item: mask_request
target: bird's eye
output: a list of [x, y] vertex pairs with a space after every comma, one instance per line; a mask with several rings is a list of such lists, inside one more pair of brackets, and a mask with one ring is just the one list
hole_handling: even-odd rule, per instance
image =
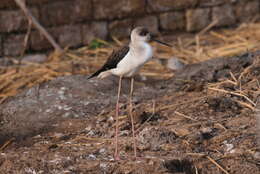
[[149, 32], [148, 31], [144, 29], [145, 30], [140, 30], [142, 31], [138, 34], [141, 36], [146, 36]]

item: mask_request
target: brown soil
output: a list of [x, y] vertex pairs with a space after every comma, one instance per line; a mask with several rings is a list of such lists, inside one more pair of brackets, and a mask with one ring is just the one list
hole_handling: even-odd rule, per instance
[[[114, 149], [113, 143], [114, 131], [114, 105], [116, 98], [117, 78], [112, 77], [103, 81], [95, 80], [87, 81], [84, 76], [69, 76], [56, 79], [40, 86], [36, 86], [4, 102], [1, 106], [0, 112], [1, 128], [0, 138], [1, 142], [0, 167], [0, 173], [89, 173], [135, 173], [154, 174], [167, 173], [204, 174], [208, 173], [217, 174], [224, 173], [237, 174], [255, 174], [260, 173], [260, 152], [257, 151], [255, 107], [251, 102], [256, 103], [260, 89], [259, 83], [260, 75], [260, 53], [253, 53], [230, 58], [223, 58], [211, 60], [197, 64], [188, 65], [176, 73], [174, 77], [166, 81], [157, 81], [152, 79], [137, 82], [134, 100], [135, 104], [134, 113], [137, 132], [138, 160], [134, 162], [130, 125], [127, 110], [127, 88], [123, 92], [120, 119], [120, 161], [115, 161], [113, 157]], [[129, 82], [125, 80], [123, 86], [127, 87]]]

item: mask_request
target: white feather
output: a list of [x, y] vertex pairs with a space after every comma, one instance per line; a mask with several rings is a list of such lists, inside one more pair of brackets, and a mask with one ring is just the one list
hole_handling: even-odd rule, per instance
[[111, 73], [118, 76], [129, 77], [130, 77], [136, 74], [144, 64], [152, 58], [153, 52], [152, 48], [148, 43], [144, 42], [143, 41], [140, 45], [136, 45], [130, 44], [130, 49], [128, 53], [126, 55], [118, 64], [116, 68], [111, 70]]

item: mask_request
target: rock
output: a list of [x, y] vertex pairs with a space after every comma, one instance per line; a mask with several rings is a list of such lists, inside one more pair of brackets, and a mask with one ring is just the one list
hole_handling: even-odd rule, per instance
[[104, 162], [100, 163], [100, 164], [99, 168], [100, 167], [103, 172], [104, 170], [104, 173], [107, 173], [109, 171], [109, 167], [110, 167], [108, 163], [105, 163]]
[[205, 127], [201, 129], [199, 133], [199, 141], [201, 142], [205, 140], [208, 140], [212, 138], [217, 135], [217, 131], [218, 133], [217, 129], [213, 128], [213, 129], [209, 127]]
[[88, 44], [93, 40], [96, 38], [97, 38], [105, 40], [107, 38], [108, 34], [108, 29], [107, 22], [94, 22], [92, 23], [83, 25], [82, 28], [82, 32], [83, 44]]
[[149, 16], [145, 17], [139, 18], [134, 22], [134, 27], [139, 26], [143, 26], [148, 28], [151, 33], [156, 34], [160, 31], [158, 31], [159, 27], [158, 20], [156, 16]]
[[219, 22], [215, 25], [218, 26], [226, 26], [230, 25], [235, 24], [236, 20], [233, 8], [230, 4], [227, 4], [222, 6], [216, 7], [215, 6], [212, 10], [212, 17], [213, 21], [217, 20]]
[[57, 40], [61, 47], [72, 47], [70, 46], [76, 47], [82, 45], [81, 28], [81, 26], [79, 25], [71, 25], [67, 26], [63, 26], [55, 28], [55, 32], [58, 38]]
[[[83, 44], [82, 33], [82, 25], [80, 24], [76, 24], [78, 25], [66, 25], [58, 27], [47, 28], [48, 31], [57, 42], [63, 47], [77, 47]], [[51, 44], [46, 39], [42, 34], [37, 31], [33, 31], [30, 38], [31, 49], [34, 50], [38, 51], [41, 50], [47, 50], [53, 48]]]
[[[3, 48], [2, 44], [0, 44], [0, 56], [4, 55], [3, 54]], [[2, 42], [2, 36], [0, 34], [0, 43], [3, 43]]]
[[109, 31], [110, 36], [116, 36], [118, 38], [122, 38], [129, 37], [130, 34], [132, 29], [134, 28], [134, 20], [132, 19], [125, 19], [123, 20], [117, 20], [112, 22], [108, 25]]
[[220, 5], [224, 4], [227, 0], [200, 0], [199, 6], [200, 5], [202, 7], [211, 7]]
[[258, 160], [260, 160], [260, 152], [255, 152], [253, 155], [254, 158]]
[[203, 127], [205, 128], [201, 128], [201, 132], [204, 133], [209, 133], [213, 132], [212, 128], [208, 127]]
[[122, 20], [114, 21], [109, 24], [109, 28], [110, 34], [111, 36], [115, 36], [118, 38], [122, 38], [129, 37], [132, 29], [136, 27], [137, 26], [144, 26], [148, 28], [149, 28], [150, 32], [154, 33], [152, 34], [156, 34], [159, 32], [158, 29], [159, 26], [157, 17], [153, 16], [149, 16], [147, 17], [140, 18], [136, 19], [126, 19]]
[[[0, 11], [0, 22], [1, 20], [0, 27], [0, 32], [8, 32], [26, 30], [28, 25], [28, 21], [26, 17], [22, 11], [20, 10], [12, 10], [6, 11], [2, 10], [4, 11]], [[30, 10], [33, 16], [39, 19], [39, 14], [38, 9], [34, 8], [30, 8]]]
[[236, 115], [240, 114], [242, 109], [242, 107], [236, 102], [231, 99], [227, 97], [209, 97], [207, 100], [207, 104], [208, 104], [210, 109], [214, 110], [216, 112], [223, 112], [227, 113], [229, 110], [232, 114]]
[[21, 54], [23, 49], [24, 49], [24, 46], [23, 46], [25, 35], [23, 34], [19, 34], [21, 35], [9, 35], [5, 40], [3, 45], [4, 49], [4, 55], [9, 56], [16, 56]]
[[[87, 80], [87, 76], [79, 75], [77, 76], [70, 76], [60, 77], [44, 84], [35, 86], [32, 88], [25, 91], [13, 98], [11, 98], [2, 104], [0, 108], [0, 120], [5, 122], [1, 122], [0, 133], [0, 144], [10, 137], [17, 137], [17, 139], [21, 139], [27, 136], [36, 135], [43, 131], [47, 131], [49, 129], [59, 120], [73, 118], [87, 118], [99, 114], [105, 108], [109, 107], [113, 108], [116, 101], [117, 92], [118, 78], [113, 76], [109, 78], [102, 80], [95, 79]], [[136, 89], [135, 96], [135, 100], [139, 101], [154, 97], [157, 95], [156, 90], [150, 85], [145, 87], [139, 83], [136, 83], [135, 88]], [[123, 85], [121, 102], [127, 101], [127, 97], [129, 93], [130, 80], [126, 79], [123, 81]]]
[[183, 9], [193, 7], [198, 3], [198, 0], [149, 0], [147, 1], [148, 5], [148, 12], [164, 12], [176, 9]]
[[179, 174], [183, 173], [188, 174], [197, 173], [197, 169], [193, 163], [193, 161], [186, 157], [187, 158], [181, 159], [165, 160], [163, 163], [164, 168], [166, 168], [168, 172], [166, 173], [179, 173]]
[[88, 159], [92, 160], [96, 160], [97, 158], [94, 154], [90, 154], [88, 157]]
[[140, 15], [145, 13], [145, 0], [119, 0], [121, 1], [115, 0], [94, 0], [93, 2], [95, 11], [94, 12], [94, 17], [97, 19], [111, 19], [127, 17], [132, 17]]
[[162, 29], [167, 30], [180, 30], [185, 28], [186, 21], [185, 20], [185, 13], [181, 11], [182, 12], [171, 12], [165, 13], [160, 15], [160, 25]]
[[[71, 47], [71, 46], [75, 47], [79, 46], [83, 44], [82, 33], [82, 28], [83, 26], [79, 24], [75, 25], [68, 25], [57, 27], [53, 27], [48, 29], [48, 31], [59, 44], [63, 47]], [[52, 48], [52, 46], [46, 39], [46, 38], [37, 31], [33, 31], [31, 34], [30, 41], [31, 49], [34, 50], [38, 51], [41, 50], [47, 50]]]
[[56, 2], [49, 4], [43, 5], [41, 9], [41, 14], [43, 14], [41, 17], [41, 21], [44, 26], [50, 26], [68, 24], [70, 21], [72, 12], [73, 4], [71, 1], [68, 1], [64, 2]]
[[[259, 53], [255, 52], [256, 53], [246, 53], [242, 55], [236, 56], [229, 58], [218, 58], [212, 59], [199, 63], [193, 64], [189, 64], [184, 67], [178, 71], [176, 71], [175, 76], [172, 80], [167, 81], [165, 85], [168, 86], [166, 85], [174, 86], [173, 91], [177, 90], [188, 90], [190, 85], [192, 86], [196, 85], [199, 89], [197, 90], [202, 90], [204, 85], [210, 82], [217, 82], [220, 78], [230, 77], [230, 71], [234, 73], [239, 72], [248, 66], [252, 64], [254, 59]], [[196, 89], [192, 89], [190, 90], [194, 90]]]
[[53, 0], [28, 0], [25, 2], [29, 5], [42, 5], [52, 1]]
[[89, 0], [75, 0], [73, 1], [61, 1], [49, 3], [45, 5], [41, 8], [41, 21], [44, 26], [55, 26], [59, 25], [70, 24], [75, 22], [79, 22], [87, 19], [91, 19], [93, 16], [91, 1]]
[[226, 152], [231, 152], [233, 150], [234, 146], [233, 144], [229, 144], [225, 143], [225, 148]]
[[253, 0], [255, 1], [248, 1], [250, 2], [244, 1], [240, 1], [236, 4], [235, 9], [235, 14], [237, 19], [241, 22], [247, 22], [258, 14], [259, 14], [260, 2], [257, 0]]
[[1, 8], [5, 8], [10, 7], [8, 8], [12, 7], [16, 7], [16, 3], [12, 0], [1, 0], [0, 7]]
[[156, 58], [155, 60], [162, 65], [170, 69], [171, 70], [175, 71], [180, 70], [185, 66], [185, 63], [181, 61], [177, 58], [173, 57], [174, 58]]
[[81, 22], [86, 20], [87, 19], [92, 19], [93, 17], [93, 11], [92, 0], [74, 0], [71, 2], [75, 3], [73, 5], [74, 10], [73, 8], [74, 13], [72, 13], [72, 21]]
[[12, 60], [8, 58], [2, 57], [0, 57], [0, 66], [10, 66], [14, 64]]
[[[34, 51], [44, 50], [51, 49], [52, 47], [52, 46], [40, 32], [36, 31], [32, 31], [31, 35], [29, 39], [30, 45], [31, 45], [31, 49]], [[52, 35], [55, 40], [57, 40], [57, 36], [54, 35], [52, 30], [51, 29], [47, 29], [50, 34]]]
[[185, 63], [176, 58], [169, 58], [171, 59], [167, 59], [167, 68], [168, 68], [175, 71], [178, 70], [182, 69], [185, 65]]
[[42, 63], [46, 61], [47, 61], [47, 56], [44, 54], [35, 54], [33, 55], [27, 55], [22, 58], [22, 62], [25, 62], [23, 61], [28, 62], [38, 63]]
[[196, 31], [200, 30], [204, 28], [208, 25], [210, 24], [210, 9], [208, 8], [200, 8], [196, 9], [190, 9], [186, 11], [186, 30], [189, 32]]
[[152, 150], [160, 150], [162, 145], [169, 144], [173, 144], [176, 140], [178, 136], [173, 132], [165, 129], [161, 129], [153, 127], [148, 127], [150, 128], [144, 128], [139, 134], [139, 139], [140, 143], [144, 146], [144, 150], [148, 148]]

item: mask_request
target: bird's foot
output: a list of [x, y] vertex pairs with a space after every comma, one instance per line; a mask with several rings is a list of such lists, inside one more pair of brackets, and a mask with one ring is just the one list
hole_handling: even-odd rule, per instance
[[116, 153], [115, 152], [114, 157], [115, 161], [119, 161], [120, 159], [119, 155]]

